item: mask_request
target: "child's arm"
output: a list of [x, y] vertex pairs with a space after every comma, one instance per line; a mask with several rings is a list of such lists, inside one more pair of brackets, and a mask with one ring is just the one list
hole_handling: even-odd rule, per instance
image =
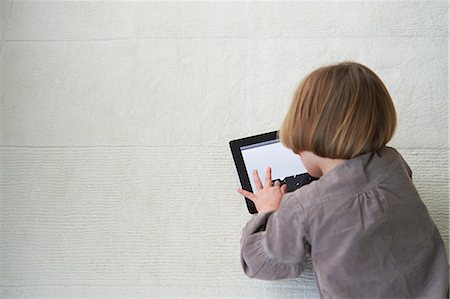
[[308, 244], [305, 227], [305, 217], [303, 209], [298, 201], [289, 194], [283, 197], [284, 192], [280, 197], [277, 190], [268, 190], [274, 188], [279, 190], [280, 186], [271, 186], [270, 169], [266, 176], [267, 183], [265, 187], [261, 189], [262, 185], [259, 180], [259, 177], [255, 178], [259, 192], [251, 197], [246, 196], [256, 202], [264, 205], [257, 206], [259, 214], [254, 218], [244, 227], [241, 242], [241, 261], [244, 271], [248, 276], [262, 279], [271, 280], [280, 279], [299, 276], [304, 269], [304, 258], [308, 250]]

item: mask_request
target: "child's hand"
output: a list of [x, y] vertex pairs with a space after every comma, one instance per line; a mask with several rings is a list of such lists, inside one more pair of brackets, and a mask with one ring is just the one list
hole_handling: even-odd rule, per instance
[[253, 201], [258, 212], [268, 212], [278, 210], [283, 195], [286, 191], [287, 185], [280, 186], [280, 182], [276, 181], [272, 187], [271, 170], [269, 166], [266, 171], [266, 177], [265, 188], [262, 184], [256, 169], [253, 171], [253, 175], [254, 179], [258, 192], [255, 194], [240, 188], [237, 190], [239, 193]]

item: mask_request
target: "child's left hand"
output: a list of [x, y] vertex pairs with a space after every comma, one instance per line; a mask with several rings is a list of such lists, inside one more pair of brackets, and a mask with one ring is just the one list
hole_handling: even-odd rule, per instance
[[271, 170], [269, 166], [266, 171], [265, 188], [262, 184], [256, 169], [253, 172], [253, 176], [256, 186], [258, 190], [256, 194], [247, 191], [240, 188], [237, 190], [239, 193], [253, 201], [258, 212], [265, 212], [276, 211], [279, 207], [283, 196], [286, 191], [287, 185], [280, 186], [280, 182], [276, 181], [272, 187]]

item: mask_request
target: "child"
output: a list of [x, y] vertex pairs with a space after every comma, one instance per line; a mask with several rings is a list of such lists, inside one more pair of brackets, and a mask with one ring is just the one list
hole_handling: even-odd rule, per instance
[[396, 112], [388, 91], [375, 73], [365, 66], [357, 63], [348, 62], [317, 69], [305, 78], [299, 86], [279, 133], [281, 143], [299, 155], [310, 175], [321, 178], [289, 194], [278, 182], [271, 186], [271, 168], [267, 169], [264, 187], [256, 170], [253, 175], [258, 191], [254, 194], [238, 188], [240, 193], [253, 201], [259, 213], [244, 227], [241, 242], [241, 260], [244, 271], [248, 276], [269, 280], [297, 277], [303, 272], [305, 256], [311, 256], [319, 293], [322, 298], [447, 298], [449, 288], [449, 266], [443, 241], [425, 206], [421, 200], [411, 179], [412, 172], [402, 157], [394, 148], [384, 146], [392, 137], [396, 127]]

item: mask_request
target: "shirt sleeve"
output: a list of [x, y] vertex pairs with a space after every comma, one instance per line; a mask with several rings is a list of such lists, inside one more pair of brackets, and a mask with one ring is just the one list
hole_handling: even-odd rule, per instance
[[292, 193], [286, 193], [282, 200], [280, 207], [276, 212], [260, 213], [247, 223], [243, 230], [241, 240], [241, 263], [244, 271], [247, 276], [266, 280], [273, 280], [298, 277], [304, 271], [304, 260], [309, 247], [306, 236], [305, 221], [305, 214], [301, 205], [292, 197]]

